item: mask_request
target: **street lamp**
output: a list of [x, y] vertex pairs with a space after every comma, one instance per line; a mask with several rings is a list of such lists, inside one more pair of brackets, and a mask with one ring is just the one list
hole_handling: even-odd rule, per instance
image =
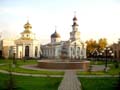
[[104, 54], [100, 53], [99, 54], [101, 61], [102, 59], [102, 55]]
[[16, 57], [16, 46], [13, 46], [13, 64], [15, 67], [16, 63], [16, 59], [15, 61]]
[[97, 49], [95, 49], [92, 53], [92, 54], [95, 59], [93, 60], [97, 61], [97, 57], [99, 56], [99, 53]]
[[105, 47], [103, 51], [102, 52], [104, 56], [105, 54], [105, 66], [104, 70], [106, 73], [107, 69], [108, 57], [112, 56], [113, 54], [112, 50], [108, 47]]

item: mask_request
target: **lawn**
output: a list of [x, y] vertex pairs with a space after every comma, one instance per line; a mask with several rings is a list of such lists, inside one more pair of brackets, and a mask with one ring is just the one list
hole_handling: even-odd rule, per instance
[[119, 68], [115, 68], [114, 65], [109, 65], [110, 69], [106, 72], [103, 71], [105, 70], [101, 71], [90, 71], [92, 72], [86, 71], [77, 71], [77, 74], [80, 75], [118, 75], [120, 71], [120, 65]]
[[[56, 71], [42, 70], [33, 70], [21, 68], [18, 66], [24, 65], [37, 64], [37, 61], [35, 60], [26, 60], [26, 62], [25, 62], [22, 60], [17, 60], [17, 67], [11, 69], [15, 72], [22, 73], [37, 74], [53, 75], [63, 75], [64, 73], [64, 71]], [[110, 62], [108, 62], [108, 65], [110, 68], [111, 69], [106, 72], [102, 71], [91, 72], [85, 71], [78, 71], [77, 74], [80, 75], [118, 75], [118, 74], [120, 71], [120, 62], [119, 64], [119, 68], [115, 68], [114, 65], [114, 63]], [[0, 66], [0, 69], [4, 70], [8, 70], [8, 66], [9, 68], [8, 64], [6, 65]], [[0, 63], [7, 63], [12, 62], [12, 60], [0, 60]], [[103, 65], [105, 63], [102, 61], [97, 61], [98, 66], [99, 65]], [[91, 64], [94, 65], [95, 64], [92, 60]]]
[[[118, 63], [119, 67], [117, 68], [115, 68], [115, 62], [108, 62], [108, 66], [110, 69], [106, 72], [103, 71], [105, 70], [101, 71], [91, 71], [93, 72], [85, 71], [78, 71], [77, 74], [80, 75], [118, 75], [120, 71], [120, 62]], [[103, 61], [91, 61], [91, 65], [104, 65], [106, 63]]]
[[[21, 68], [18, 66], [24, 65], [37, 64], [37, 61], [35, 60], [29, 60], [25, 62], [21, 60], [17, 60], [17, 65], [14, 69], [13, 67], [12, 70], [13, 72], [24, 73], [34, 74], [38, 74], [51, 75], [64, 75], [64, 71], [56, 71], [42, 70], [33, 70]], [[6, 65], [4, 65], [0, 66], [0, 69], [5, 70], [7, 70], [8, 72], [9, 68], [9, 64], [7, 64], [13, 61], [11, 60], [1, 60], [2, 63], [6, 63]]]
[[[30, 77], [26, 76], [14, 76], [16, 84], [16, 86], [18, 89], [16, 90], [57, 90], [58, 86], [60, 83], [62, 79], [63, 78], [59, 78], [45, 77], [34, 77], [28, 76]], [[1, 74], [0, 72], [0, 90], [4, 90], [4, 89], [6, 86], [5, 81], [8, 80], [8, 75], [6, 74]]]
[[117, 90], [115, 86], [117, 85], [118, 78], [108, 77], [99, 77], [85, 78], [87, 77], [83, 78], [84, 77], [78, 79], [81, 81], [81, 82], [83, 90]]

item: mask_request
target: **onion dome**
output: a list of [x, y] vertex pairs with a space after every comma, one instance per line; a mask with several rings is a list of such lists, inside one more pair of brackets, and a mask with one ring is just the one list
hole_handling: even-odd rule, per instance
[[75, 21], [72, 26], [79, 26]]
[[77, 23], [77, 18], [78, 17], [74, 16], [73, 21], [73, 25], [71, 26], [79, 26]]
[[30, 23], [29, 22], [28, 20], [27, 22], [24, 26], [25, 29], [31, 29], [32, 27]]
[[51, 38], [60, 38], [60, 34], [55, 31], [51, 36]]
[[75, 16], [74, 15], [73, 21], [77, 21], [77, 17]]

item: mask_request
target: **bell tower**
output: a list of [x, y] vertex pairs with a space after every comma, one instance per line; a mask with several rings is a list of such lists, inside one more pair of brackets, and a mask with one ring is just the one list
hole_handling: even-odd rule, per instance
[[35, 37], [36, 36], [32, 33], [31, 29], [32, 31], [32, 26], [29, 22], [29, 19], [26, 24], [24, 26], [25, 30], [21, 33], [22, 37], [20, 38], [25, 39], [29, 39], [27, 40], [31, 39], [34, 39]]
[[76, 15], [74, 15], [72, 28], [72, 32], [70, 32], [70, 40], [73, 41], [81, 39], [80, 38], [80, 32], [78, 30], [79, 25], [77, 23], [77, 19]]

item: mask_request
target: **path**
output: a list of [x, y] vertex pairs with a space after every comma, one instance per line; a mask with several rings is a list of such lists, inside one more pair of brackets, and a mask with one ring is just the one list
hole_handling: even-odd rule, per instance
[[[32, 77], [48, 77], [49, 76], [49, 77], [63, 77], [63, 75], [42, 75], [42, 74], [17, 73], [17, 72], [12, 72], [14, 75], [20, 75], [20, 76], [32, 76]], [[78, 77], [120, 77], [118, 75], [78, 75]], [[93, 65], [92, 69], [93, 69], [93, 71], [97, 71], [98, 70], [99, 71], [99, 70], [104, 68], [104, 65]], [[0, 73], [9, 74], [9, 72], [5, 70], [0, 70]], [[29, 68], [29, 69], [32, 69], [32, 67], [30, 66], [26, 68], [24, 67], [27, 66], [26, 64], [25, 66], [23, 65], [23, 68], [28, 69]], [[2, 65], [6, 65], [3, 63], [3, 64], [0, 64], [1, 67]], [[36, 68], [33, 68], [34, 70], [36, 70]], [[63, 70], [63, 71], [68, 71], [68, 70]], [[42, 69], [39, 69], [39, 70], [42, 70]], [[49, 71], [52, 71], [52, 70], [49, 70]], [[57, 70], [54, 70], [54, 71], [57, 71]], [[79, 70], [76, 70], [76, 71], [79, 71]], [[22, 66], [20, 66], [21, 68]], [[100, 66], [102, 66], [101, 68]], [[47, 69], [48, 70], [48, 69]], [[58, 70], [59, 71], [59, 70]], [[62, 71], [62, 70], [61, 71]], [[70, 70], [69, 71], [70, 71]]]
[[[63, 77], [63, 75], [51, 75], [39, 74], [35, 74], [23, 73], [12, 72], [13, 76], [14, 75], [26, 76], [39, 77]], [[4, 70], [0, 70], [0, 73], [9, 74], [9, 72]]]
[[58, 86], [58, 90], [81, 90], [81, 85], [77, 77], [76, 72], [72, 70], [67, 70], [69, 71], [66, 71], [63, 79], [62, 82], [61, 81], [59, 88]]

